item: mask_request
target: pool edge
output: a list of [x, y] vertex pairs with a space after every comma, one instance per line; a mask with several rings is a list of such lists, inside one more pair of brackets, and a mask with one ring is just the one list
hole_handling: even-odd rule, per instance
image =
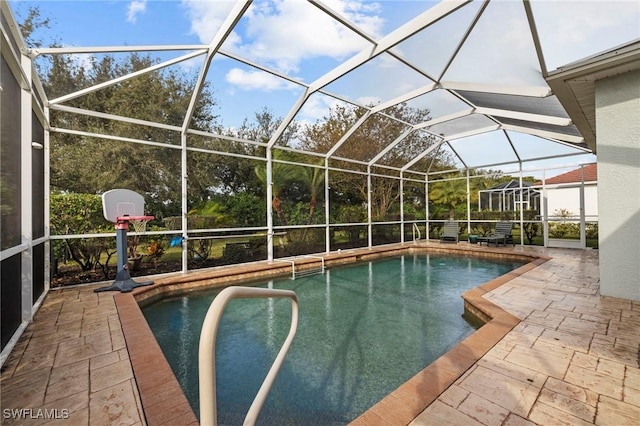
[[[500, 249], [479, 248], [463, 244], [442, 246], [438, 244], [426, 243], [416, 244], [406, 243], [379, 247], [332, 252], [323, 256], [330, 265], [345, 264], [408, 252], [423, 251], [458, 253], [495, 257], [528, 259], [530, 262], [508, 273], [464, 293], [465, 310], [483, 320], [489, 320], [486, 324], [351, 422], [352, 425], [387, 424], [391, 425], [408, 424], [514, 327], [519, 323], [518, 319], [482, 297], [487, 292], [525, 273], [550, 259], [539, 254], [516, 252]], [[114, 297], [120, 317], [126, 344], [145, 416], [148, 424], [194, 425], [199, 424], [172, 370], [142, 313], [140, 306], [164, 296], [186, 291], [196, 291], [214, 286], [232, 285], [236, 282], [292, 273], [290, 266], [268, 262], [255, 263], [171, 276], [157, 280], [153, 286], [136, 288], [132, 293], [120, 293]], [[316, 260], [308, 259], [300, 264], [311, 268]]]

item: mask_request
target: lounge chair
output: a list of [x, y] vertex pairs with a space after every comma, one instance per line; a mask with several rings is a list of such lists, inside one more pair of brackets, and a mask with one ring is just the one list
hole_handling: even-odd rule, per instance
[[484, 242], [488, 245], [492, 243], [497, 246], [501, 243], [506, 246], [507, 243], [514, 245], [516, 244], [513, 242], [512, 231], [513, 223], [509, 221], [498, 221], [496, 225], [494, 232], [488, 236], [478, 237], [478, 242], [480, 243]]
[[444, 224], [443, 230], [440, 236], [440, 242], [451, 242], [458, 243], [459, 239], [459, 226], [458, 221], [446, 221]]

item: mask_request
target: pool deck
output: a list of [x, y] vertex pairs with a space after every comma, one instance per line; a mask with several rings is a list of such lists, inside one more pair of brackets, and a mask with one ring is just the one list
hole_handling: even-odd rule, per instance
[[[473, 246], [472, 250], [501, 253], [533, 253], [551, 258], [538, 266], [488, 288], [478, 289], [469, 295], [499, 313], [484, 335], [476, 333], [445, 355], [440, 365], [427, 367], [395, 392], [354, 421], [354, 425], [435, 425], [531, 425], [535, 424], [572, 425], [636, 425], [640, 419], [640, 302], [599, 296], [598, 250], [545, 249], [536, 247], [492, 248]], [[4, 364], [0, 382], [2, 424], [58, 424], [89, 425], [194, 424], [196, 418], [175, 389], [175, 378], [167, 376], [165, 359], [156, 355], [154, 345], [140, 321], [133, 296], [113, 293], [94, 293], [97, 284], [50, 291], [39, 311]], [[470, 248], [466, 242], [452, 245], [424, 243], [431, 247]], [[450, 364], [467, 365], [461, 377]]]

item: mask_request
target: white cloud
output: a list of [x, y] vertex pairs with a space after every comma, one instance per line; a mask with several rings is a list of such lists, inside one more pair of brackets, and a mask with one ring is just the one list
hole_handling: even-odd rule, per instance
[[362, 96], [357, 99], [357, 100], [360, 104], [368, 106], [372, 105], [373, 106], [380, 104], [383, 100], [379, 97], [375, 96]]
[[276, 90], [289, 89], [294, 87], [292, 84], [286, 81], [267, 73], [259, 71], [247, 71], [237, 68], [233, 68], [225, 75], [225, 80], [230, 84], [242, 90], [258, 90], [268, 92]]
[[640, 2], [635, 0], [597, 1], [584, 1], [533, 2], [533, 9], [547, 66], [551, 70], [571, 62], [611, 48], [640, 37]]
[[[226, 42], [224, 48], [283, 72], [298, 73], [301, 61], [320, 57], [328, 57], [341, 60], [365, 48], [369, 44], [350, 30], [338, 23], [306, 1], [294, 0], [260, 0], [254, 2], [247, 12], [238, 28]], [[192, 0], [183, 0], [191, 20], [192, 31], [199, 36], [202, 43], [209, 43], [226, 17], [231, 8], [228, 4], [217, 2], [204, 2]], [[377, 4], [355, 0], [331, 0], [326, 3], [335, 11], [346, 17], [372, 36], [379, 36], [384, 22], [382, 18], [376, 15], [378, 8]]]
[[217, 32], [232, 9], [234, 5], [234, 1], [213, 1], [191, 0], [182, 0], [182, 5], [186, 8], [188, 17], [191, 22], [191, 30], [199, 39], [202, 44], [209, 44]]
[[[284, 72], [297, 72], [301, 61], [322, 56], [341, 60], [365, 48], [369, 44], [354, 33], [308, 3], [295, 0], [277, 0], [257, 4], [248, 14], [247, 41], [237, 47], [240, 52], [259, 61], [264, 61]], [[350, 19], [368, 33], [374, 36], [379, 35], [383, 20], [379, 17], [366, 14], [367, 10], [362, 2], [335, 0], [328, 5], [334, 10]]]
[[134, 0], [129, 3], [127, 10], [127, 21], [131, 23], [136, 23], [137, 15], [146, 12], [146, 6], [147, 0]]
[[308, 122], [313, 123], [324, 118], [329, 116], [330, 110], [338, 105], [344, 105], [346, 104], [331, 97], [317, 93], [308, 98], [301, 110], [297, 120], [301, 122]]

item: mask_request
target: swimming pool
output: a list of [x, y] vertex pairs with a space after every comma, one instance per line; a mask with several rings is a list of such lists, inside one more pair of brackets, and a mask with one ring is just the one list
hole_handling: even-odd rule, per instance
[[[262, 285], [295, 290], [300, 300], [300, 320], [297, 336], [260, 417], [260, 424], [342, 424], [347, 423], [474, 331], [474, 327], [460, 317], [463, 311], [461, 293], [521, 265], [518, 261], [500, 261], [433, 254], [411, 254], [327, 271], [325, 275], [317, 275], [293, 281], [286, 279]], [[289, 328], [290, 306], [287, 300], [243, 300], [230, 302], [225, 312], [217, 345], [218, 415], [220, 423], [237, 424], [241, 422]], [[143, 312], [194, 410], [198, 411], [197, 347], [202, 320], [216, 291], [163, 300], [144, 308]]]

